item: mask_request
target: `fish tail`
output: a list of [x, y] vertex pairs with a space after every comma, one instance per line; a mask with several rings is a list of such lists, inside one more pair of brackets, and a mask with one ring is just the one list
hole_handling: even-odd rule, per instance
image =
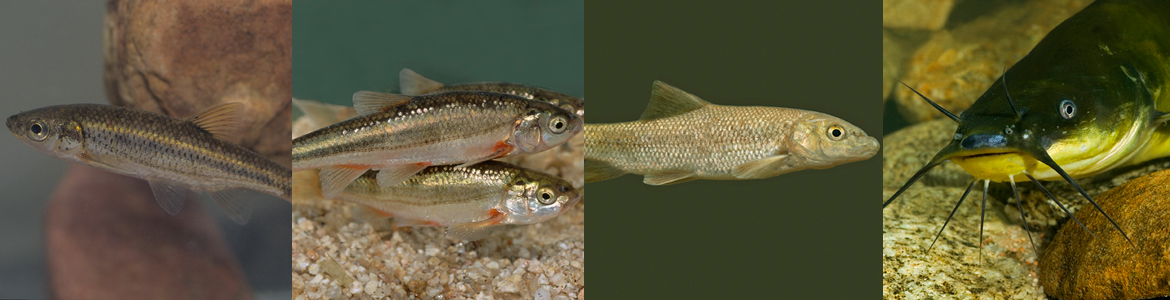
[[625, 172], [609, 163], [600, 160], [584, 158], [585, 182], [588, 183], [606, 180], [618, 177], [626, 173]]

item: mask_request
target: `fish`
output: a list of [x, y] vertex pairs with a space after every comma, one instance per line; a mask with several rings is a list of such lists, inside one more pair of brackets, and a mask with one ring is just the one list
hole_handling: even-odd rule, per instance
[[5, 124], [15, 137], [30, 147], [52, 157], [148, 181], [157, 202], [168, 214], [175, 215], [181, 211], [184, 201], [197, 192], [207, 192], [234, 222], [246, 224], [252, 208], [246, 189], [277, 196], [287, 200], [291, 199], [291, 170], [243, 147], [229, 142], [236, 139], [240, 132], [243, 104], [234, 102], [217, 105], [187, 119], [180, 119], [131, 108], [97, 104], [76, 104], [45, 107], [9, 116]]
[[[1016, 199], [1021, 199], [1015, 183], [1031, 181], [1085, 230], [1091, 232], [1038, 181], [1066, 181], [1100, 213], [1133, 245], [1128, 235], [1074, 179], [1088, 177], [1170, 155], [1170, 127], [1165, 124], [1170, 118], [1170, 50], [1170, 1], [1096, 1], [1055, 27], [1020, 61], [1004, 71], [1000, 78], [966, 110], [959, 115], [951, 113], [916, 91], [919, 96], [959, 125], [952, 140], [882, 205], [886, 208], [929, 170], [947, 161], [954, 162], [975, 177], [936, 236], [935, 242], [977, 181], [983, 180], [985, 206], [989, 181], [1010, 183]], [[1024, 225], [1035, 252], [1035, 245], [1026, 221]], [[1022, 201], [1015, 201], [1023, 219]], [[982, 249], [982, 224], [979, 243]]]
[[293, 139], [293, 171], [320, 168], [321, 188], [326, 199], [336, 196], [345, 186], [368, 170], [378, 170], [377, 176], [382, 186], [390, 186], [399, 183], [429, 166], [455, 164], [464, 167], [488, 160], [518, 154], [539, 152], [561, 145], [582, 130], [582, 120], [574, 114], [545, 102], [534, 101], [507, 94], [477, 91], [459, 91], [413, 96], [364, 91], [354, 93], [354, 104], [359, 116], [317, 130]]
[[867, 159], [876, 154], [881, 145], [859, 128], [841, 119], [824, 113], [790, 108], [752, 106], [746, 107], [715, 105], [660, 81], [654, 81], [649, 106], [638, 121], [604, 124], [585, 124], [585, 183], [610, 179], [626, 174], [644, 175], [644, 183], [650, 185], [669, 185], [700, 179], [723, 180], [758, 179], [806, 169], [824, 169], [843, 164]]
[[479, 240], [501, 225], [533, 224], [549, 220], [575, 205], [582, 197], [582, 193], [562, 178], [498, 161], [486, 161], [478, 164], [460, 168], [452, 165], [429, 167], [398, 185], [390, 186], [379, 185], [376, 172], [370, 171], [355, 180], [333, 199], [368, 206], [380, 215], [393, 218], [396, 227], [427, 226], [446, 227], [448, 236], [465, 240]]
[[583, 98], [576, 97], [548, 89], [520, 84], [501, 82], [481, 82], [447, 85], [422, 76], [408, 68], [404, 68], [399, 72], [400, 88], [403, 95], [419, 95], [455, 91], [484, 91], [504, 93], [519, 96], [531, 100], [548, 102], [554, 105], [575, 113], [580, 117], [584, 117], [584, 102]]

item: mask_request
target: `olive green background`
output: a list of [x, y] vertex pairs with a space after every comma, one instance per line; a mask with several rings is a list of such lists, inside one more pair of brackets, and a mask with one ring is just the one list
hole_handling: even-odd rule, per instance
[[552, 1], [515, 1], [504, 3], [489, 1], [293, 1], [293, 97], [352, 106], [352, 93], [362, 90], [398, 92], [398, 73], [403, 68], [409, 68], [426, 77], [445, 83], [463, 83], [481, 81], [501, 81], [521, 83], [553, 89], [571, 95], [582, 96], [584, 88], [584, 19], [582, 2]]
[[[874, 158], [825, 170], [806, 170], [761, 180], [733, 181], [698, 181], [659, 187], [644, 185], [641, 176], [629, 175], [587, 185], [592, 221], [586, 234], [591, 238], [588, 268], [590, 295], [596, 299], [875, 299], [881, 296], [881, 166], [880, 153]], [[637, 120], [647, 103], [653, 79], [666, 82], [716, 104], [777, 106], [813, 110], [841, 117], [881, 140], [880, 63], [880, 1], [857, 7], [858, 1], [705, 1], [594, 1], [586, 6], [586, 77], [589, 83], [587, 124]]]

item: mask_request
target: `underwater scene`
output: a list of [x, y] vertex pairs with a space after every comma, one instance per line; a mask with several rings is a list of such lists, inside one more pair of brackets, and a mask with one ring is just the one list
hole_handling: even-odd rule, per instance
[[883, 299], [1144, 299], [1169, 296], [1170, 261], [1164, 257], [1170, 246], [1170, 224], [1165, 213], [1170, 149], [1167, 138], [1170, 95], [1162, 91], [1170, 84], [1169, 4], [1162, 1], [1033, 0], [1025, 1], [883, 1], [883, 95], [885, 136], [883, 158]]

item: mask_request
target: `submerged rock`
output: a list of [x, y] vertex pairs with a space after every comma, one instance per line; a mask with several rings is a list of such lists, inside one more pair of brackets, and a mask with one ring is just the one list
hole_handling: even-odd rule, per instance
[[1170, 295], [1170, 209], [1170, 171], [1161, 171], [1130, 181], [1099, 196], [1096, 200], [1107, 213], [1126, 231], [1135, 246], [1131, 246], [1118, 231], [1095, 209], [1083, 209], [1075, 214], [1096, 236], [1095, 238], [1074, 222], [1066, 222], [1056, 235], [1040, 261], [1040, 282], [1047, 294], [1065, 300], [1088, 299], [1143, 299]]
[[892, 28], [901, 28], [935, 30], [941, 29], [946, 22], [955, 2], [954, 0], [882, 0], [883, 16], [883, 27]]
[[[952, 29], [937, 32], [909, 58], [908, 64], [902, 78], [904, 82], [949, 111], [957, 113], [969, 107], [1002, 73], [1025, 55], [1052, 29], [1091, 2], [1087, 0], [1037, 0], [1015, 5], [1006, 5], [992, 13], [959, 25]], [[900, 111], [910, 122], [920, 122], [945, 117], [909, 89], [895, 88], [894, 96]]]

